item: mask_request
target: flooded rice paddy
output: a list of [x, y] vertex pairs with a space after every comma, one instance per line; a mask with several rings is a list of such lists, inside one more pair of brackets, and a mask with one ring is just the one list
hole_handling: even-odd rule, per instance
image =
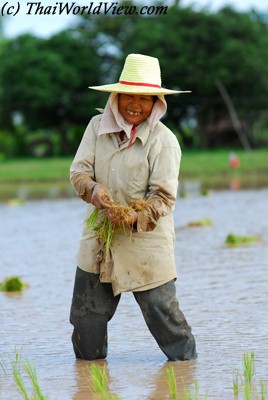
[[[117, 311], [109, 326], [109, 353], [106, 361], [98, 361], [99, 366], [106, 364], [110, 391], [123, 400], [162, 400], [170, 398], [165, 370], [173, 364], [179, 388], [182, 393], [182, 379], [186, 387], [193, 387], [197, 378], [201, 395], [208, 393], [208, 399], [227, 400], [233, 399], [233, 371], [237, 370], [243, 373], [242, 357], [245, 352], [255, 352], [255, 380], [259, 386], [260, 378], [268, 383], [268, 189], [237, 191], [217, 191], [205, 197], [196, 193], [189, 197], [178, 199], [175, 211], [176, 239], [176, 254], [178, 277], [176, 284], [181, 307], [191, 325], [197, 341], [198, 359], [194, 361], [170, 363], [166, 359], [147, 330], [140, 311], [130, 292], [123, 295]], [[94, 399], [89, 377], [89, 362], [74, 359], [70, 338], [72, 329], [68, 321], [75, 268], [75, 255], [82, 228], [81, 224], [85, 206], [79, 199], [27, 201], [23, 205], [11, 206], [0, 204], [0, 283], [7, 276], [18, 275], [30, 286], [20, 294], [9, 295], [0, 291], [0, 400], [16, 400], [21, 398], [14, 382], [9, 357], [15, 359], [15, 348], [21, 352], [21, 358], [29, 360], [36, 367], [38, 382], [47, 399], [56, 400], [74, 400]], [[230, 248], [225, 245], [225, 239], [228, 233], [245, 236], [259, 236], [261, 240], [250, 245]], [[205, 218], [211, 219], [212, 226], [189, 228], [187, 223]]]

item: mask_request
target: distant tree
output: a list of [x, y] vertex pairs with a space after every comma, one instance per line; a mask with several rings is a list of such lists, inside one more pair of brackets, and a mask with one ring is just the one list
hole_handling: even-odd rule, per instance
[[59, 132], [60, 137], [62, 154], [67, 154], [74, 151], [68, 144], [68, 132], [71, 127], [78, 124], [84, 127], [94, 112], [97, 103], [98, 95], [90, 94], [87, 88], [92, 81], [100, 82], [99, 71], [101, 67], [101, 59], [96, 53], [89, 40], [85, 41], [80, 37], [69, 32], [63, 32], [46, 40], [29, 35], [23, 35], [5, 42], [2, 51], [2, 59], [0, 67], [0, 76], [2, 88], [1, 105], [3, 112], [1, 123], [2, 128], [13, 129], [13, 119], [14, 113], [20, 114], [28, 130], [45, 129], [52, 129]]
[[[103, 106], [107, 96], [96, 91], [88, 90], [88, 86], [117, 81], [126, 55], [133, 52], [147, 54], [159, 58], [162, 72], [162, 79], [164, 86], [182, 90], [192, 90], [192, 94], [185, 94], [178, 96], [167, 96], [168, 106], [168, 115], [165, 121], [180, 137], [182, 144], [186, 146], [199, 144], [206, 149], [216, 143], [224, 143], [219, 134], [220, 127], [227, 121], [230, 125], [227, 109], [216, 85], [216, 81], [220, 80], [232, 100], [240, 119], [250, 128], [259, 109], [267, 109], [268, 81], [268, 45], [267, 22], [256, 12], [240, 13], [230, 8], [225, 8], [216, 13], [211, 13], [206, 10], [196, 11], [189, 7], [182, 8], [179, 1], [174, 1], [173, 5], [169, 7], [167, 15], [159, 14], [144, 16], [135, 14], [81, 16], [76, 27], [53, 36], [48, 39], [37, 38], [31, 35], [21, 35], [14, 39], [6, 39], [0, 42], [1, 61], [0, 66], [0, 130], [11, 130], [15, 132], [14, 117], [19, 115], [22, 119], [27, 132], [43, 129], [57, 132], [59, 136], [61, 154], [73, 153], [81, 137], [82, 131], [97, 107]], [[143, 5], [132, 0], [120, 2], [120, 5], [141, 7]], [[162, 4], [154, 1], [154, 7]]]
[[[168, 123], [179, 131], [184, 142], [188, 142], [187, 130], [184, 129], [185, 121], [196, 121], [199, 141], [203, 147], [207, 147], [211, 144], [213, 129], [220, 120], [229, 118], [225, 105], [215, 84], [217, 79], [223, 83], [234, 102], [240, 117], [250, 124], [248, 117], [251, 111], [266, 106], [266, 98], [268, 91], [268, 46], [267, 23], [261, 16], [253, 12], [245, 13], [239, 13], [228, 7], [223, 9], [216, 13], [210, 13], [205, 9], [198, 12], [189, 7], [181, 8], [179, 2], [175, 2], [169, 9], [167, 15], [153, 15], [149, 16], [125, 15], [118, 16], [108, 15], [102, 15], [91, 17], [82, 17], [78, 29], [94, 35], [99, 53], [104, 54], [106, 69], [111, 72], [107, 77], [111, 78], [118, 77], [119, 72], [126, 55], [131, 52], [138, 52], [158, 57], [161, 63], [163, 84], [168, 87], [179, 88], [183, 90], [192, 90], [192, 95], [167, 96], [169, 106]], [[125, 1], [124, 5], [138, 5], [133, 1]]]

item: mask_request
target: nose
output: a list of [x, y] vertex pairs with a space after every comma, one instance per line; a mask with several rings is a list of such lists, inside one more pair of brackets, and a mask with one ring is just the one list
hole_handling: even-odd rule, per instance
[[138, 108], [140, 106], [139, 99], [135, 97], [134, 96], [131, 100], [131, 104], [133, 107], [137, 107]]

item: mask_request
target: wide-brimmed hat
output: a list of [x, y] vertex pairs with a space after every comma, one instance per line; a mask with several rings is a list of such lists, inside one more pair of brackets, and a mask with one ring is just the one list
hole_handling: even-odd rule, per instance
[[133, 94], [156, 95], [166, 95], [180, 93], [188, 93], [191, 91], [183, 91], [166, 89], [161, 87], [161, 74], [159, 62], [157, 58], [140, 54], [129, 54], [127, 57], [122, 71], [118, 83], [109, 84], [98, 86], [89, 86], [90, 89], [106, 92], [129, 93]]

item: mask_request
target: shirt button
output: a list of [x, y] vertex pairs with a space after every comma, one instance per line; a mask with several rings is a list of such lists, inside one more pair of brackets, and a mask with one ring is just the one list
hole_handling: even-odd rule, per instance
[[141, 232], [144, 230], [141, 228], [138, 230]]
[[112, 167], [112, 171], [115, 171], [114, 167], [113, 169]]

